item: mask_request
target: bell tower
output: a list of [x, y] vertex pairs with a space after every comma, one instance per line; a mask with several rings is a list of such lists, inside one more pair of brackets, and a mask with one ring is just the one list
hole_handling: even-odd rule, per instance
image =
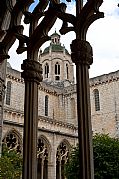
[[68, 83], [74, 83], [74, 67], [72, 62], [71, 57], [68, 51], [65, 47], [66, 46], [62, 46], [60, 42], [60, 36], [56, 31], [51, 35], [51, 39], [50, 46], [46, 47], [43, 52], [40, 53], [39, 58], [41, 65], [42, 63], [43, 73], [43, 81], [54, 84], [67, 82]]

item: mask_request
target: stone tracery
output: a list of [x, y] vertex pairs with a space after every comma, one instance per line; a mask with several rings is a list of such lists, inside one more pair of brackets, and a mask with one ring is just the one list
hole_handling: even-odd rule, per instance
[[21, 148], [22, 145], [19, 137], [14, 131], [10, 131], [3, 140], [2, 142], [4, 146], [5, 144], [6, 148], [7, 146], [9, 150], [16, 150], [16, 151], [21, 153], [22, 151], [22, 146]]
[[37, 177], [39, 179], [48, 179], [48, 156], [49, 154], [48, 147], [44, 139], [40, 138], [38, 140], [38, 144], [37, 159], [38, 157], [37, 172], [38, 172]]
[[64, 164], [68, 161], [69, 153], [69, 149], [67, 145], [66, 146], [65, 142], [63, 142], [58, 146], [56, 156], [56, 179], [65, 179], [64, 172]]

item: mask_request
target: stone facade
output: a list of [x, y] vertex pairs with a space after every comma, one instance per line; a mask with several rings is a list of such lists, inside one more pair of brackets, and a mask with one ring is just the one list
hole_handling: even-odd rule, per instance
[[[51, 42], [50, 46], [46, 48], [43, 52], [40, 52], [39, 60], [42, 65], [43, 71], [43, 82], [41, 82], [39, 86], [38, 103], [38, 152], [38, 178], [42, 179], [44, 174], [44, 178], [52, 179], [61, 178], [65, 178], [61, 174], [63, 169], [62, 165], [66, 162], [72, 146], [75, 146], [78, 141], [77, 133], [77, 103], [76, 84], [74, 84], [74, 77], [73, 64], [70, 55], [63, 45], [61, 47], [60, 40], [60, 36], [55, 32], [51, 37]], [[92, 127], [93, 133], [107, 133], [114, 137], [119, 137], [119, 71], [115, 72], [90, 79], [90, 90], [91, 112]], [[23, 138], [24, 112], [24, 82], [19, 71], [17, 71], [8, 66], [7, 68], [6, 87], [6, 91], [4, 103], [3, 124], [3, 133], [2, 137], [3, 143], [7, 143], [9, 148], [14, 148], [22, 152]]]

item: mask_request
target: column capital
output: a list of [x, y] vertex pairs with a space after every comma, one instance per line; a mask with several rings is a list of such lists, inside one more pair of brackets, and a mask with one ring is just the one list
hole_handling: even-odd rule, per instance
[[34, 81], [38, 83], [42, 81], [42, 68], [40, 63], [36, 61], [32, 60], [30, 60], [26, 59], [25, 61], [24, 59], [22, 66], [21, 64], [21, 69], [24, 70], [21, 74], [21, 75], [24, 79], [26, 81]]
[[90, 43], [84, 40], [83, 40], [76, 39], [72, 41], [71, 48], [71, 55], [72, 61], [76, 64], [84, 64], [90, 66], [93, 62], [93, 51], [91, 46]]

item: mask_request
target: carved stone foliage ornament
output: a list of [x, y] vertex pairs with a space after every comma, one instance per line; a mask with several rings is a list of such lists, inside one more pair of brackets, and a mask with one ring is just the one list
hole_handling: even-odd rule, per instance
[[[17, 38], [18, 38], [19, 42], [19, 46], [17, 50], [17, 53], [21, 53], [27, 50], [28, 52], [31, 51], [30, 53], [38, 50], [42, 44], [48, 40], [49, 40], [48, 33], [50, 29], [51, 29], [57, 18], [57, 14], [60, 12], [61, 13], [65, 11], [66, 7], [66, 5], [58, 0], [39, 0], [39, 2], [31, 13], [29, 10], [30, 5], [35, 2], [32, 0], [5, 0], [1, 0], [0, 3], [0, 10], [1, 8], [0, 15], [0, 61], [1, 63], [4, 59], [9, 58], [8, 52], [11, 47]], [[26, 24], [30, 23], [29, 32], [29, 36], [24, 36], [23, 33], [23, 27], [21, 24], [21, 19], [23, 15], [25, 16], [24, 21]], [[37, 23], [42, 16], [43, 18], [39, 24]], [[5, 21], [7, 22], [5, 25]], [[26, 43], [26, 48], [25, 46]]]
[[72, 60], [75, 64], [79, 63], [86, 64], [90, 66], [93, 62], [93, 53], [91, 45], [90, 46], [89, 42], [82, 40], [73, 40], [71, 46], [72, 55], [71, 53]]
[[21, 69], [25, 71], [22, 72], [22, 78], [23, 76], [24, 80], [31, 81], [36, 81], [38, 84], [40, 80], [41, 82], [42, 80], [42, 71], [41, 64], [39, 62], [32, 60], [24, 60], [24, 61], [21, 67], [23, 68]]
[[[88, 0], [86, 4], [84, 6], [81, 11], [76, 10], [76, 18], [74, 15], [66, 13], [66, 4], [64, 3], [60, 3], [60, 0], [39, 0], [39, 2], [31, 13], [29, 10], [29, 6], [35, 1], [31, 0], [8, 0], [10, 1], [5, 0], [1, 0], [0, 7], [2, 10], [0, 13], [0, 62], [4, 60], [5, 58], [9, 58], [8, 53], [9, 50], [17, 38], [19, 39], [19, 46], [17, 49], [17, 53], [21, 53], [25, 51], [27, 51], [31, 53], [31, 51], [35, 54], [37, 53], [35, 53], [41, 46], [41, 45], [49, 39], [48, 33], [54, 24], [58, 16], [63, 22], [62, 26], [60, 30], [61, 34], [65, 34], [70, 31], [75, 31], [77, 35], [78, 38], [85, 38], [86, 33], [88, 28], [95, 20], [104, 16], [103, 12], [99, 12], [99, 8], [104, 0]], [[25, 16], [24, 21], [26, 24], [30, 24], [29, 32], [29, 36], [27, 36], [23, 35], [23, 27], [21, 24], [21, 19], [23, 15]], [[3, 26], [5, 20], [7, 12], [9, 12], [9, 19], [6, 19], [9, 23], [8, 27]], [[76, 1], [76, 9], [80, 8], [78, 7], [81, 3], [81, 1]], [[38, 25], [39, 18], [40, 20], [42, 16], [43, 18], [39, 24]], [[72, 26], [68, 26], [68, 23], [72, 24]], [[71, 0], [66, 0], [67, 2], [71, 2]]]

